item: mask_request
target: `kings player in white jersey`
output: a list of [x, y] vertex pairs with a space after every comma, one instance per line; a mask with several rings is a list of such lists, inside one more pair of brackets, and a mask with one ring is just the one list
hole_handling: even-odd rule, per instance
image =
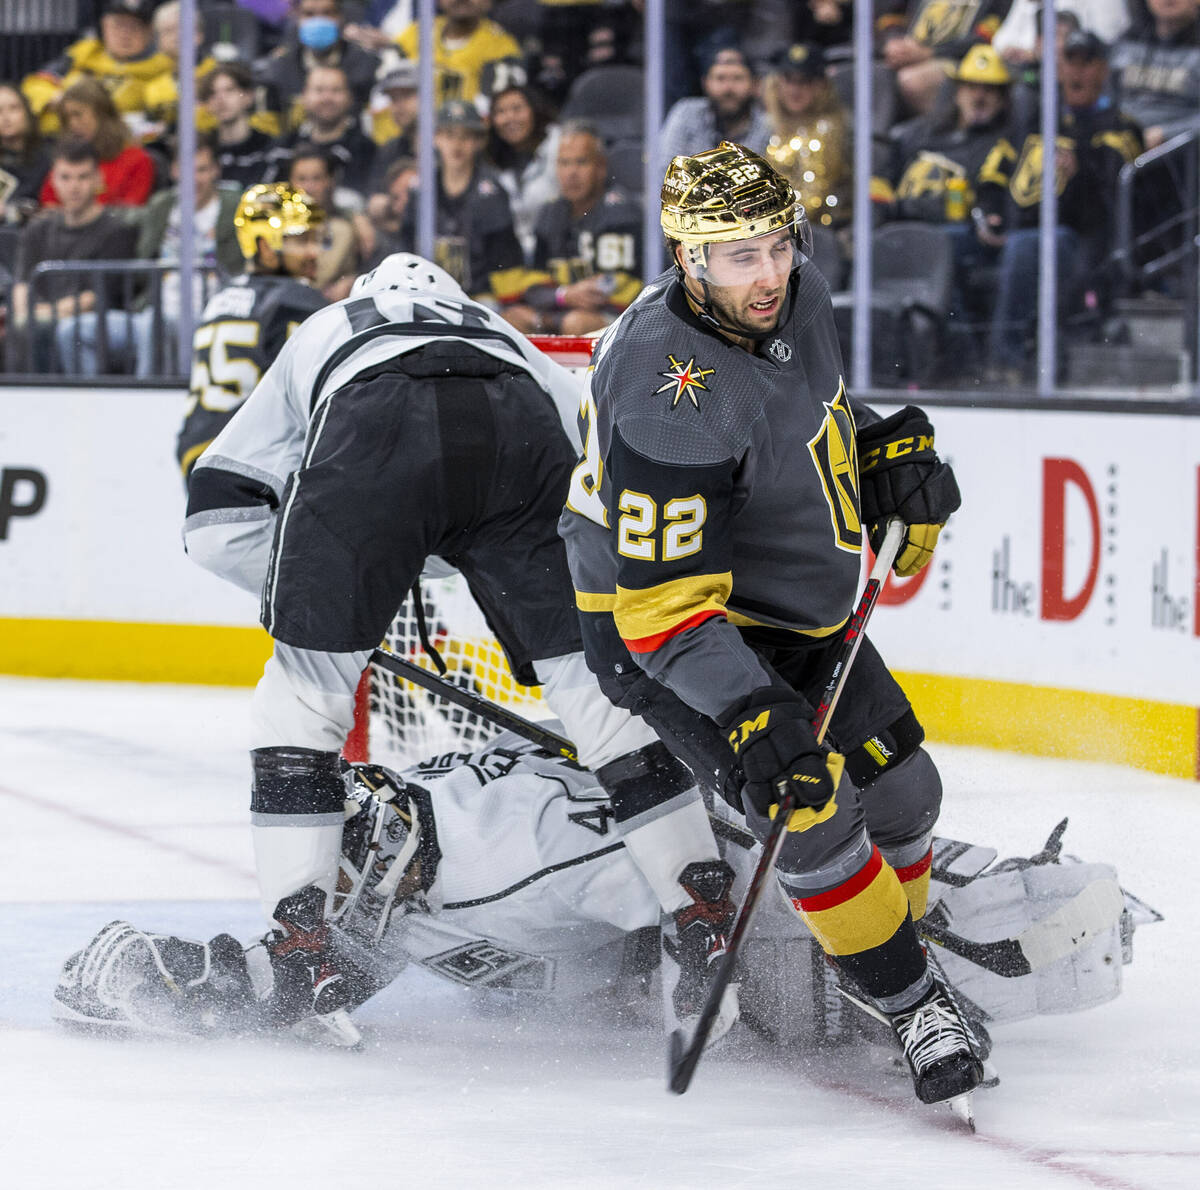
[[193, 560], [262, 597], [262, 621], [276, 645], [253, 699], [251, 814], [257, 869], [264, 908], [280, 929], [278, 949], [309, 977], [308, 995], [295, 1006], [345, 1029], [346, 981], [327, 948], [326, 912], [338, 865], [344, 793], [338, 767], [360, 674], [429, 558], [441, 559], [461, 572], [522, 685], [540, 684], [546, 700], [616, 805], [647, 800], [638, 791], [653, 785], [655, 813], [614, 825], [674, 926], [672, 958], [688, 971], [681, 995], [694, 1007], [733, 914], [728, 868], [720, 860], [701, 796], [690, 774], [639, 719], [608, 703], [583, 661], [572, 585], [556, 523], [579, 443], [574, 424], [579, 398], [578, 382], [483, 305], [471, 301], [445, 272], [416, 256], [399, 253], [357, 281], [349, 298], [312, 315], [282, 349], [245, 404], [194, 465], [190, 480], [185, 543]]
[[[413, 963], [459, 986], [496, 991], [533, 1008], [542, 1000], [604, 996], [624, 1018], [655, 1020], [654, 972], [661, 904], [614, 828], [612, 805], [592, 774], [507, 734], [470, 754], [450, 753], [399, 772], [372, 765], [348, 766], [343, 774], [345, 823], [329, 932], [355, 1008]], [[938, 839], [932, 889], [933, 919], [954, 930], [936, 935], [945, 965], [977, 1017], [991, 1022], [1080, 1009], [1111, 999], [1120, 991], [1122, 951], [1128, 963], [1130, 929], [1158, 916], [1122, 891], [1111, 866], [1068, 859], [1060, 853], [1063, 823], [1035, 857], [992, 865], [994, 849]], [[213, 1036], [286, 1029], [320, 1043], [332, 1039], [312, 1016], [294, 1021], [294, 1000], [309, 995], [274, 932], [245, 944], [224, 933], [204, 943], [114, 920], [65, 962], [52, 1006], [55, 1018], [102, 1032]], [[864, 1019], [838, 995], [836, 974], [786, 902], [768, 898], [744, 947], [739, 974], [743, 1018], [755, 1034], [807, 1049], [860, 1040]], [[744, 883], [758, 856], [751, 835], [723, 818], [722, 849]], [[677, 1027], [670, 964], [661, 982], [664, 1025]], [[1024, 975], [994, 959], [1028, 958]], [[971, 940], [999, 935], [1023, 939], [979, 946]]]

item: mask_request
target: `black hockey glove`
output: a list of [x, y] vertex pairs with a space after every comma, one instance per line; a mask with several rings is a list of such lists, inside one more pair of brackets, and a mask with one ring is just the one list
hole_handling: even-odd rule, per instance
[[908, 529], [892, 569], [900, 576], [916, 575], [931, 559], [942, 526], [962, 502], [952, 468], [940, 461], [934, 449], [934, 430], [923, 411], [913, 406], [908, 406], [876, 424], [864, 426], [858, 433], [861, 516], [874, 551], [881, 549], [888, 519], [894, 516], [902, 520]]
[[800, 807], [789, 818], [788, 831], [804, 830], [831, 817], [836, 810], [834, 795], [845, 763], [839, 753], [825, 753], [817, 742], [810, 721], [810, 708], [790, 691], [767, 687], [754, 694], [750, 704], [724, 717], [721, 725], [727, 730], [729, 741], [740, 760], [745, 780], [742, 791], [744, 801], [769, 818], [774, 818], [779, 801], [789, 792], [793, 792]]

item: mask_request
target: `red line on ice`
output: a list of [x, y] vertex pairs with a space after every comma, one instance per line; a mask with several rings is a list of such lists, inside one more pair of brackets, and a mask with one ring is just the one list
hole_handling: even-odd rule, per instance
[[[20, 792], [0, 785], [0, 795], [51, 812], [97, 829], [135, 840], [193, 862], [207, 866], [242, 879], [254, 877], [254, 873], [243, 867], [159, 838], [148, 832], [124, 823], [106, 819], [46, 797]], [[163, 829], [177, 829], [173, 826]]]
[[[865, 1088], [814, 1075], [806, 1070], [806, 1078], [825, 1088], [893, 1111], [898, 1110], [907, 1115], [960, 1135], [964, 1143], [987, 1145], [1031, 1165], [1070, 1177], [1101, 1190], [1146, 1190], [1142, 1186], [1118, 1176], [1087, 1168], [1073, 1161], [1066, 1151], [1053, 1151], [978, 1131], [972, 1135], [949, 1114], [935, 1115], [927, 1108], [919, 1108], [916, 1100], [898, 1101], [870, 1091]], [[1190, 1153], [1149, 1150], [1125, 1153], [1084, 1150], [1078, 1154], [1078, 1161], [1105, 1156], [1133, 1156], [1151, 1159], [1194, 1156]]]

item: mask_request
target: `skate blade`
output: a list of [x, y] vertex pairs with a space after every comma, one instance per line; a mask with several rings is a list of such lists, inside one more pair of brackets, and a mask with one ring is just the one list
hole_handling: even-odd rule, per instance
[[362, 1035], [345, 1010], [339, 1009], [326, 1014], [313, 1014], [294, 1023], [291, 1027], [292, 1033], [305, 1041], [314, 1044], [347, 1049], [357, 1049], [362, 1047]]
[[961, 1095], [956, 1096], [946, 1101], [951, 1113], [964, 1124], [971, 1133], [975, 1133], [976, 1129], [973, 1105], [973, 1092], [969, 1091]]

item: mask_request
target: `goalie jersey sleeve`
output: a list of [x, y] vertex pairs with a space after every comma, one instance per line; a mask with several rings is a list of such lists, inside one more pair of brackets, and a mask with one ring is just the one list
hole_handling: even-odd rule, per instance
[[816, 269], [802, 268], [794, 284], [794, 303], [777, 332], [754, 356], [705, 328], [691, 312], [677, 283], [666, 277], [653, 284], [601, 339], [582, 409], [586, 451], [574, 474], [562, 525], [581, 611], [611, 613], [621, 637], [640, 666], [694, 708], [717, 720], [775, 678], [743, 637], [821, 639], [839, 630], [853, 607], [861, 560], [855, 417], [873, 418], [871, 411], [853, 408], [845, 391], [828, 290]]
[[177, 442], [176, 454], [186, 480], [195, 462], [253, 390], [294, 330], [313, 312], [327, 304], [319, 291], [289, 278], [253, 275], [240, 278], [214, 295], [206, 305], [194, 338], [188, 409]]

